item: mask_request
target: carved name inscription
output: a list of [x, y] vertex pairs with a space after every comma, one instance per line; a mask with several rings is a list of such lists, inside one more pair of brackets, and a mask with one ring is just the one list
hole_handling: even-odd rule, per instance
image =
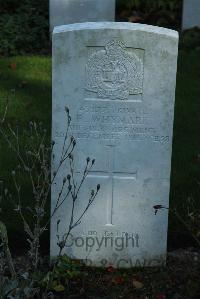
[[[135, 106], [134, 103], [127, 102], [122, 104], [110, 101], [105, 103], [103, 102], [94, 102], [85, 100], [83, 104], [80, 106], [75, 115], [71, 127], [71, 132], [75, 138], [80, 139], [112, 140], [128, 140], [137, 142], [150, 141], [165, 144], [169, 142], [169, 136], [165, 133], [161, 135], [153, 123], [153, 118], [151, 112], [145, 108], [144, 109], [140, 106]], [[64, 137], [64, 132], [57, 132], [57, 137]]]
[[127, 100], [130, 94], [135, 95], [142, 93], [143, 83], [143, 62], [141, 58], [137, 56], [135, 52], [128, 52], [127, 48], [120, 40], [114, 40], [106, 44], [105, 49], [95, 51], [89, 58], [86, 67], [86, 90], [87, 90], [96, 94], [98, 98], [116, 100]]
[[[128, 140], [136, 142], [149, 141], [164, 144], [169, 143], [169, 139], [168, 132], [164, 132], [161, 135], [159, 128], [156, 127], [153, 121], [154, 119], [151, 110], [143, 107], [141, 104], [126, 101], [122, 103], [111, 101], [101, 102], [103, 101], [95, 101], [85, 100], [79, 107], [74, 115], [72, 123], [70, 128], [71, 132], [75, 138], [80, 139], [112, 140]], [[64, 137], [65, 133], [64, 128], [56, 131], [56, 137]]]

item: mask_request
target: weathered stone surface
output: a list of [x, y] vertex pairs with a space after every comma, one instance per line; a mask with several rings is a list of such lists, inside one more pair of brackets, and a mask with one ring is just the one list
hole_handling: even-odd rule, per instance
[[[158, 265], [165, 261], [167, 238], [168, 215], [166, 210], [162, 210], [155, 215], [153, 206], [158, 204], [168, 206], [170, 182], [170, 171], [175, 87], [178, 41], [178, 33], [167, 29], [139, 24], [102, 22], [104, 23], [86, 23], [57, 27], [53, 34], [53, 121], [52, 136], [56, 143], [55, 150], [56, 157], [53, 166], [53, 171], [56, 167], [61, 150], [65, 133], [66, 115], [64, 111], [65, 105], [70, 108], [72, 119], [71, 131], [77, 142], [77, 146], [75, 158], [76, 168], [76, 178], [84, 167], [86, 157], [96, 158], [96, 162], [85, 183], [76, 203], [76, 212], [74, 216], [77, 220], [87, 203], [91, 191], [97, 184], [101, 184], [101, 189], [94, 203], [87, 212], [80, 225], [73, 230], [73, 237], [69, 241], [66, 251], [70, 256], [81, 259], [88, 259], [92, 265], [101, 266], [112, 264], [116, 267], [149, 266]], [[56, 223], [60, 219], [60, 234], [65, 233], [68, 226], [71, 210], [71, 201], [67, 201], [52, 219], [51, 230], [51, 255], [55, 256], [58, 252], [56, 234]], [[62, 179], [67, 173], [68, 169], [62, 168], [60, 174], [52, 188], [52, 211], [55, 206], [56, 197], [62, 184]]]
[[66, 25], [66, 24], [86, 22], [109, 21], [115, 21], [115, 0], [50, 0], [50, 23], [51, 33], [53, 30], [54, 26]]
[[183, 9], [183, 14], [182, 25], [183, 29], [188, 29], [198, 26], [196, 27], [200, 27], [200, 1], [198, 0], [184, 0]]

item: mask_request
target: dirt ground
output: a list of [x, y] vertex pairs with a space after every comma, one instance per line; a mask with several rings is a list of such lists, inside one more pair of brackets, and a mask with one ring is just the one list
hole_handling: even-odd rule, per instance
[[[53, 292], [56, 298], [81, 299], [165, 299], [200, 299], [200, 250], [196, 248], [188, 248], [186, 249], [179, 249], [168, 253], [167, 262], [167, 266], [160, 268], [133, 269], [125, 270], [118, 270], [110, 266], [105, 269], [88, 268], [84, 266], [80, 266], [80, 275], [73, 279], [73, 277], [67, 287], [67, 292]], [[20, 268], [25, 261], [24, 257], [15, 258], [16, 267], [18, 264]]]

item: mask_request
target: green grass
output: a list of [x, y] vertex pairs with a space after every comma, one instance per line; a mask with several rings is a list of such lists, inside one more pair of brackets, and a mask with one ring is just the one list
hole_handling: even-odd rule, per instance
[[[25, 57], [0, 58], [0, 110], [2, 113], [6, 100], [7, 96], [9, 96], [10, 100], [8, 117], [9, 121], [14, 124], [18, 121], [19, 127], [28, 127], [29, 121], [42, 121], [44, 127], [50, 132], [51, 124], [51, 57], [23, 56]], [[24, 239], [22, 235], [23, 228], [13, 209], [13, 206], [9, 203], [4, 203], [3, 208], [3, 219], [7, 225], [11, 241], [11, 245], [15, 246], [16, 241], [20, 247], [20, 242]], [[5, 179], [5, 186], [12, 190], [10, 171], [16, 166], [16, 157], [1, 138], [0, 143], [0, 178]], [[32, 197], [31, 197], [28, 183], [23, 183], [23, 200], [27, 203], [31, 201]], [[46, 235], [45, 240], [49, 237]]]
[[15, 98], [10, 108], [9, 117], [17, 118], [21, 122], [27, 122], [31, 120], [40, 120], [44, 122], [48, 127], [51, 113], [51, 61], [50, 57], [42, 57], [32, 56], [28, 57], [24, 56], [25, 57], [0, 58], [0, 97], [1, 99], [5, 98], [10, 90], [15, 89]]
[[[198, 185], [200, 181], [200, 141], [200, 74], [200, 51], [181, 52], [179, 54], [175, 114], [174, 137], [173, 148], [171, 186], [170, 202], [172, 206], [182, 206], [182, 203], [186, 203], [188, 197], [192, 197], [199, 203], [200, 189]], [[18, 120], [23, 126], [31, 120], [41, 120], [50, 133], [51, 115], [51, 57], [24, 56], [26, 57], [0, 58], [0, 110], [2, 111], [3, 104], [7, 95], [12, 93], [12, 101], [9, 111], [9, 119], [12, 123]], [[0, 151], [1, 155], [0, 162], [0, 177], [5, 177], [10, 184], [9, 173], [12, 169], [15, 159], [1, 140], [0, 145]], [[9, 204], [5, 204], [3, 218], [8, 224], [11, 234], [12, 239], [18, 239], [21, 235], [20, 231], [22, 228], [19, 224]], [[170, 232], [183, 229], [182, 228], [172, 217], [170, 220]], [[26, 202], [30, 199], [28, 187], [23, 193]], [[13, 89], [15, 89], [15, 97], [13, 94]], [[183, 208], [181, 213], [185, 214]]]
[[[187, 199], [192, 198], [196, 201], [196, 205], [200, 203], [200, 155], [200, 85], [200, 51], [194, 51], [184, 52], [180, 51], [179, 55], [177, 81], [176, 93], [175, 116], [174, 128], [173, 149], [172, 160], [171, 183], [171, 190], [170, 199], [172, 208], [178, 206], [183, 216], [188, 212], [182, 207], [187, 205]], [[170, 229], [176, 230], [176, 223], [171, 218]]]
[[[17, 122], [23, 126], [27, 126], [30, 121], [41, 121], [46, 129], [50, 132], [51, 124], [51, 57], [40, 57], [34, 56], [26, 57], [0, 58], [0, 111], [2, 112], [5, 106], [6, 98], [9, 97], [10, 99], [8, 118], [11, 123], [15, 123]], [[6, 156], [1, 162], [5, 163]], [[6, 154], [6, 151], [2, 152]], [[3, 168], [7, 170], [7, 167]], [[1, 171], [2, 173], [2, 166]]]

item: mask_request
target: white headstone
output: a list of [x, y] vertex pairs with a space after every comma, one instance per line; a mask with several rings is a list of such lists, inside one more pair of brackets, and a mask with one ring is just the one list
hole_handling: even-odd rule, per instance
[[[88, 263], [97, 266], [113, 264], [115, 267], [150, 266], [158, 265], [164, 262], [166, 254], [168, 217], [166, 209], [155, 216], [153, 206], [159, 204], [168, 207], [169, 193], [175, 87], [178, 44], [178, 32], [162, 28], [140, 24], [103, 22], [104, 23], [85, 23], [56, 27], [53, 34], [53, 126], [52, 131], [56, 156], [60, 154], [65, 132], [66, 114], [63, 107], [68, 106], [71, 112], [72, 120], [71, 131], [77, 142], [75, 157], [76, 169], [76, 178], [84, 167], [86, 157], [96, 158], [96, 162], [85, 183], [76, 203], [76, 213], [73, 218], [77, 219], [87, 204], [91, 189], [99, 183], [101, 187], [99, 194], [83, 218], [80, 225], [73, 230], [65, 250], [70, 256], [83, 260], [88, 259]], [[69, 199], [53, 217], [51, 227], [51, 255], [55, 256], [58, 252], [56, 233], [56, 224], [59, 219], [61, 235], [65, 233], [69, 223], [71, 208], [71, 202]], [[55, 206], [55, 201], [62, 183], [62, 179], [68, 171], [64, 168], [52, 188], [52, 210]], [[54, 162], [54, 170], [58, 162]]]
[[115, 0], [50, 0], [50, 27], [52, 32], [54, 27], [57, 26], [69, 24], [74, 23], [87, 22], [110, 21], [115, 21]]
[[183, 14], [182, 25], [183, 29], [189, 29], [195, 27], [200, 27], [200, 0], [184, 0], [183, 9]]

